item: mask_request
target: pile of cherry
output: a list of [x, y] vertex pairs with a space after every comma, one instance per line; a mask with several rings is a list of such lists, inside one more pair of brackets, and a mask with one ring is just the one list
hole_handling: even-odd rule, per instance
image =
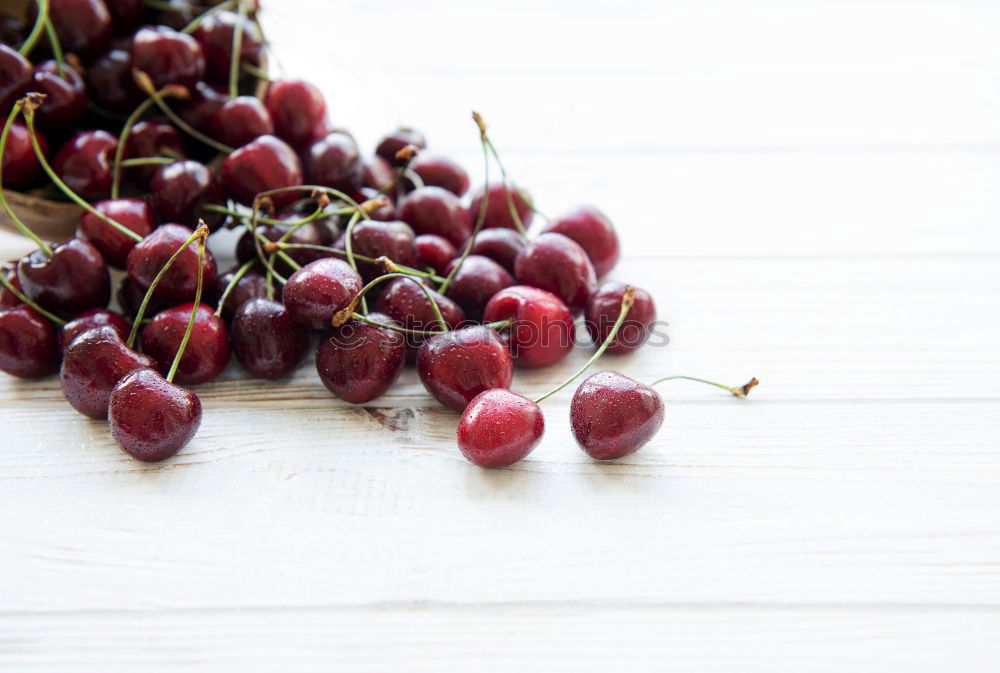
[[[276, 379], [292, 375], [314, 347], [318, 377], [335, 396], [353, 404], [367, 403], [388, 391], [409, 361], [429, 393], [442, 404], [459, 412], [458, 446], [469, 461], [488, 468], [518, 462], [540, 442], [545, 425], [539, 402], [569, 384], [605, 351], [623, 355], [645, 344], [657, 313], [648, 292], [616, 282], [597, 283], [619, 260], [619, 240], [610, 220], [591, 206], [543, 219], [526, 192], [510, 182], [481, 118], [474, 114], [483, 151], [485, 185], [465, 200], [470, 176], [454, 161], [425, 152], [425, 138], [412, 128], [385, 135], [372, 157], [364, 157], [351, 133], [330, 123], [324, 98], [314, 86], [299, 80], [267, 81], [264, 42], [252, 0], [228, 0], [197, 11], [184, 0], [40, 0], [23, 22], [7, 16], [0, 23], [0, 110], [6, 120], [0, 140], [1, 187], [42, 196], [68, 198], [83, 208], [76, 236], [54, 244], [40, 240], [2, 196], [3, 211], [37, 248], [4, 266], [0, 275], [0, 369], [19, 378], [38, 378], [58, 372], [67, 402], [86, 417], [108, 419], [113, 437], [127, 453], [146, 462], [167, 459], [189, 442], [201, 424], [201, 403], [188, 387], [219, 377], [233, 355], [254, 378]], [[664, 403], [651, 386], [607, 370], [586, 378], [573, 396], [570, 413], [573, 436], [588, 455], [604, 460], [625, 456], [645, 444], [661, 427]], [[556, 365], [573, 349], [579, 315], [597, 351], [569, 380], [534, 401], [509, 390], [514, 366], [537, 368]], [[222, 227], [243, 229], [236, 248], [237, 267], [220, 274], [205, 241]], [[113, 286], [111, 269], [124, 270], [116, 287], [121, 313], [108, 308]], [[756, 382], [736, 388], [708, 382], [743, 397]], [[537, 235], [526, 235], [536, 217], [546, 220]], [[489, 182], [491, 160], [499, 166], [502, 179]]]

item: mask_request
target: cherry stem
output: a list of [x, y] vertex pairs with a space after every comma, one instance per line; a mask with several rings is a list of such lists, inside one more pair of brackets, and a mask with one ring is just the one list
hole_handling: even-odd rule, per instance
[[[19, 232], [33, 241], [41, 252], [48, 257], [52, 257], [53, 253], [49, 246], [39, 237], [27, 227], [15, 213], [7, 201], [2, 184], [3, 170], [0, 162], [0, 204]], [[4, 155], [10, 130], [15, 120], [20, 114], [25, 104], [23, 100], [18, 100], [9, 114], [0, 137], [0, 158]], [[33, 130], [29, 130], [29, 134], [33, 136]]]
[[205, 19], [217, 12], [231, 9], [235, 4], [236, 0], [226, 0], [226, 1], [207, 9], [185, 26], [180, 32], [187, 34], [193, 34]]
[[15, 296], [18, 300], [27, 305], [51, 321], [55, 323], [60, 327], [65, 325], [66, 321], [55, 315], [28, 298], [9, 281], [6, 279], [6, 274], [0, 273], [0, 283]]
[[230, 294], [239, 282], [257, 261], [252, 259], [242, 265], [236, 272], [225, 288], [218, 301], [217, 308], [215, 312], [216, 317], [220, 317], [224, 306]]
[[[195, 324], [198, 310], [200, 306], [203, 289], [203, 279], [204, 273], [203, 264], [207, 240], [207, 232], [199, 238], [197, 253], [198, 267], [196, 291], [190, 317], [185, 331], [166, 378], [167, 383], [172, 382], [184, 353]], [[202, 220], [199, 225], [199, 231], [204, 227], [208, 231]]]
[[159, 93], [154, 91], [145, 92], [149, 95], [157, 106], [170, 121], [187, 134], [223, 154], [231, 154], [235, 149], [217, 141], [202, 133], [194, 128], [173, 111]]
[[242, 66], [243, 70], [259, 80], [267, 82], [273, 82], [268, 72], [250, 63], [243, 63]]
[[[262, 192], [256, 195], [255, 199], [255, 203], [268, 199], [273, 196], [296, 192], [303, 192], [308, 191], [313, 198], [320, 194], [332, 195], [337, 199], [348, 204], [352, 211], [356, 209], [361, 209], [363, 219], [371, 219], [367, 212], [367, 208], [362, 208], [362, 206], [349, 195], [339, 190], [333, 188], [320, 185], [299, 185], [273, 189]], [[375, 200], [369, 200], [364, 203], [371, 203]]]
[[49, 0], [35, 0], [38, 7], [38, 13], [31, 31], [18, 51], [23, 56], [28, 57], [36, 45], [42, 33], [45, 28], [45, 24], [48, 19], [49, 9]]
[[[522, 236], [526, 236], [526, 231], [513, 199], [512, 192], [517, 189], [510, 186], [510, 181], [506, 171], [497, 151], [495, 146], [490, 139], [485, 139], [486, 142], [500, 169], [506, 202], [511, 216], [517, 229]], [[485, 189], [488, 191], [488, 184]]]
[[46, 174], [65, 196], [85, 210], [111, 226], [120, 233], [134, 241], [138, 242], [142, 240], [142, 236], [107, 216], [96, 209], [88, 202], [80, 197], [67, 185], [60, 178], [48, 162], [37, 139], [34, 124], [34, 111], [44, 98], [44, 94], [30, 93], [21, 101], [27, 101], [25, 108], [25, 116], [31, 141], [38, 161]]
[[172, 157], [138, 157], [136, 158], [124, 159], [121, 163], [121, 167], [125, 168], [145, 166], [155, 166], [170, 165], [177, 162], [179, 160]]
[[[267, 224], [293, 228], [307, 224], [316, 220], [335, 215], [348, 215], [355, 212], [355, 208], [349, 207], [331, 210], [322, 210], [318, 216], [315, 212], [302, 220], [291, 221], [279, 220], [271, 218], [259, 217], [257, 220], [258, 224]], [[242, 212], [217, 204], [203, 204], [202, 209], [206, 211], [227, 215], [235, 218], [244, 219], [250, 217], [250, 213]], [[130, 160], [126, 160], [125, 165], [127, 165]]]
[[404, 278], [416, 284], [426, 296], [432, 308], [436, 319], [442, 328], [441, 332], [446, 332], [450, 329], [442, 314], [431, 289], [408, 274], [394, 272], [379, 276], [364, 286], [345, 308], [335, 313], [331, 321], [333, 327], [339, 327], [350, 319], [354, 314], [358, 303], [370, 289], [388, 280], [395, 278]]
[[729, 392], [733, 395], [739, 397], [747, 397], [751, 389], [758, 385], [760, 380], [753, 378], [745, 384], [733, 387], [700, 378], [678, 375], [660, 378], [649, 385], [651, 387], [660, 383], [672, 380], [687, 380], [702, 383], [720, 388]]
[[[385, 328], [405, 335], [418, 336], [434, 336], [444, 333], [440, 330], [417, 330], [379, 322], [356, 312], [351, 315], [351, 319]], [[508, 318], [503, 320], [491, 323], [487, 323], [483, 326], [499, 331], [506, 329], [512, 324], [513, 320]]]
[[46, 15], [44, 22], [44, 28], [57, 65], [57, 72], [60, 78], [65, 79], [64, 66], [64, 54], [59, 40], [51, 21], [51, 17]]
[[233, 32], [233, 36], [231, 56], [229, 76], [229, 99], [236, 98], [239, 94], [239, 77], [241, 56], [243, 37], [243, 26], [246, 20], [247, 12], [247, 4], [245, 0], [237, 0], [237, 6], [238, 20]]
[[598, 360], [612, 343], [632, 306], [635, 298], [635, 288], [628, 286], [623, 290], [620, 312], [610, 332], [607, 337], [595, 353], [575, 372], [566, 380], [548, 392], [533, 401], [538, 404], [563, 389], [588, 369], [592, 364]]
[[[392, 260], [386, 257], [373, 258], [355, 253], [354, 258], [360, 261], [380, 265], [392, 272], [396, 272], [411, 276], [428, 279], [436, 283], [441, 283], [445, 279], [431, 272], [425, 271], [402, 265], [397, 264]], [[346, 258], [346, 251], [331, 247], [313, 244], [284, 243], [280, 242], [264, 243], [265, 252], [272, 246], [280, 250], [311, 250], [328, 253]]]
[[[353, 245], [352, 241], [354, 228], [360, 217], [360, 209], [353, 214], [347, 225], [344, 238], [347, 261], [352, 268], [357, 272], [358, 268], [353, 252]], [[368, 309], [366, 299], [362, 295], [361, 300], [362, 313], [368, 313]]]
[[[200, 240], [206, 240], [210, 231], [202, 221], [194, 232], [172, 255], [162, 266], [146, 291], [135, 317], [132, 329], [126, 342], [127, 348], [132, 348], [138, 333], [139, 327], [149, 303], [156, 289], [162, 278], [180, 255], [191, 245]], [[199, 276], [201, 265], [199, 262]]]
[[113, 177], [111, 189], [111, 198], [116, 199], [119, 197], [122, 163], [128, 138], [134, 125], [149, 109], [154, 103], [153, 98], [148, 98], [137, 106], [127, 119], [123, 126], [119, 136], [113, 163]]

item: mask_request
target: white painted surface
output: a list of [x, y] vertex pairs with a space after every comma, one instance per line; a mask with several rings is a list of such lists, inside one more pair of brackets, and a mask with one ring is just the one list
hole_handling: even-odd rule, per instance
[[[284, 69], [322, 84], [335, 116], [371, 148], [380, 133], [403, 121], [424, 129], [433, 147], [462, 159], [475, 176], [481, 171], [469, 108], [482, 111], [511, 171], [551, 213], [579, 200], [605, 208], [620, 228], [627, 257], [613, 275], [653, 291], [673, 343], [605, 363], [640, 378], [690, 372], [737, 383], [754, 374], [764, 381], [751, 400], [737, 401], [682, 383], [666, 389], [668, 420], [653, 444], [617, 465], [586, 461], [568, 435], [566, 391], [547, 405], [548, 435], [530, 458], [507, 471], [483, 472], [464, 462], [454, 446], [455, 415], [431, 403], [411, 370], [390, 394], [362, 410], [334, 401], [307, 366], [290, 382], [260, 385], [232, 367], [222, 380], [199, 388], [206, 410], [204, 427], [187, 450], [163, 466], [140, 465], [119, 453], [102, 423], [82, 419], [62, 401], [57, 384], [0, 380], [0, 669], [66, 671], [270, 670], [419, 671], [993, 671], [1000, 660], [1000, 302], [1000, 198], [1000, 7], [991, 2], [638, 2], [379, 3], [288, 0], [267, 5], [266, 23]], [[583, 360], [583, 351], [555, 370], [516, 374], [516, 390], [541, 392]], [[0, 250], [8, 258], [26, 249], [24, 242], [4, 235]]]

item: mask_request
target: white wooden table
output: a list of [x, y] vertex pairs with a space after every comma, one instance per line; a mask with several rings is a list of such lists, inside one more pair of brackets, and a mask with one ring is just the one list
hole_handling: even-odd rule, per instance
[[[764, 382], [746, 402], [683, 384], [663, 388], [668, 419], [656, 440], [632, 458], [608, 465], [586, 461], [568, 434], [568, 390], [547, 403], [547, 437], [527, 461], [490, 473], [466, 464], [454, 446], [455, 415], [431, 402], [410, 370], [390, 394], [361, 409], [333, 400], [308, 364], [290, 382], [249, 382], [234, 365], [222, 380], [199, 388], [207, 414], [198, 437], [176, 460], [145, 466], [120, 454], [103, 423], [83, 419], [63, 402], [55, 379], [36, 384], [0, 379], [0, 669], [14, 671], [790, 671], [996, 671], [1000, 657], [1000, 53], [1000, 5], [983, 1], [620, 2], [513, 0], [504, 3], [284, 0], [267, 5], [266, 23], [285, 72], [315, 80], [326, 90], [335, 121], [351, 128], [370, 150], [380, 133], [403, 121], [424, 129], [432, 145], [482, 174], [470, 108], [482, 111], [510, 170], [551, 214], [579, 200], [605, 208], [620, 228], [626, 256], [613, 276], [649, 288], [670, 325], [671, 345], [605, 363], [645, 380], [674, 372], [739, 383], [754, 374]], [[559, 368], [515, 375], [516, 390], [541, 392], [583, 360], [583, 351]], [[27, 249], [25, 241], [1, 238], [4, 259]]]

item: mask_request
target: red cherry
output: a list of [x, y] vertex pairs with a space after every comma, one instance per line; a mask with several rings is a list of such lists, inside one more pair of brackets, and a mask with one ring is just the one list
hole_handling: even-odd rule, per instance
[[575, 328], [573, 317], [566, 305], [554, 294], [534, 287], [519, 285], [506, 288], [495, 294], [486, 305], [483, 320], [490, 323], [508, 319], [514, 320], [505, 335], [516, 364], [531, 368], [551, 366], [563, 360], [573, 348]]
[[529, 243], [517, 259], [515, 265], [515, 276], [519, 283], [534, 286], [551, 292], [556, 295], [575, 313], [582, 311], [590, 294], [596, 290], [597, 284], [593, 267], [585, 252], [577, 243], [561, 234], [551, 233], [543, 233]]
[[653, 389], [617, 372], [605, 371], [596, 373], [584, 380], [573, 396], [570, 413], [572, 432], [579, 446], [591, 457], [600, 460], [613, 460], [635, 452], [650, 440], [659, 430], [663, 421], [664, 411], [662, 399]]
[[[385, 202], [380, 206], [368, 212], [369, 217], [373, 220], [382, 221], [393, 221], [398, 219], [395, 208], [390, 200], [386, 198]], [[352, 193], [351, 196], [357, 203], [360, 203], [385, 196], [376, 190], [368, 187], [362, 187]]]
[[[501, 228], [516, 229], [517, 225], [511, 215], [507, 199], [507, 190], [502, 182], [489, 184], [489, 201], [487, 207], [487, 212], [484, 222], [484, 228]], [[532, 208], [521, 194], [522, 191], [513, 186], [510, 189], [510, 195], [515, 205], [516, 210], [526, 231], [530, 226], [534, 212]], [[475, 193], [469, 208], [474, 218], [478, 218], [481, 203], [484, 193], [484, 188], [480, 187]]]
[[25, 304], [0, 309], [0, 371], [21, 378], [36, 378], [48, 375], [57, 371], [59, 363], [59, 352], [56, 329], [50, 321]]
[[[614, 339], [605, 352], [620, 354], [628, 353], [642, 346], [648, 339], [652, 325], [656, 319], [656, 310], [652, 297], [644, 290], [636, 288], [634, 302]], [[600, 345], [606, 340], [621, 310], [622, 295], [626, 288], [626, 284], [615, 282], [606, 282], [595, 291], [588, 300], [585, 316], [585, 325], [595, 345]]]
[[265, 104], [273, 119], [277, 135], [296, 148], [303, 148], [326, 135], [331, 130], [327, 115], [327, 106], [322, 94], [316, 86], [301, 80], [282, 80], [271, 84], [266, 95]]
[[158, 462], [173, 456], [193, 438], [201, 423], [202, 409], [199, 398], [191, 391], [166, 381], [160, 374], [150, 369], [140, 369], [131, 373], [118, 382], [111, 394], [108, 417], [111, 433], [121, 448], [131, 456], [145, 462]]
[[[192, 230], [177, 224], [165, 224], [156, 229], [135, 246], [127, 257], [126, 268], [128, 277], [141, 298], [166, 261], [192, 236]], [[162, 307], [173, 306], [194, 300], [197, 287], [198, 265], [197, 245], [192, 243], [178, 257], [170, 268], [165, 272], [154, 293], [151, 303], [152, 311]], [[216, 262], [210, 251], [206, 251], [203, 264], [203, 284], [210, 288], [217, 280]]]
[[310, 263], [295, 272], [284, 285], [282, 299], [294, 321], [317, 330], [330, 326], [333, 315], [347, 306], [363, 287], [361, 277], [345, 262], [338, 259], [324, 258]]
[[419, 175], [425, 186], [439, 186], [451, 192], [460, 197], [468, 190], [470, 183], [468, 174], [460, 165], [445, 157], [428, 155], [421, 153], [411, 162], [409, 168]]
[[242, 17], [235, 12], [224, 10], [212, 13], [205, 18], [194, 32], [194, 36], [202, 48], [207, 65], [206, 74], [208, 78], [223, 84], [229, 81], [232, 56], [233, 37], [237, 26], [242, 27], [242, 39], [240, 53], [240, 64], [260, 65], [263, 48], [263, 41], [261, 33], [256, 23], [247, 17]]
[[[174, 381], [185, 384], [200, 384], [214, 379], [222, 373], [230, 359], [230, 346], [227, 328], [221, 318], [217, 317], [210, 307], [200, 303], [195, 314], [195, 323], [178, 366]], [[160, 372], [165, 375], [170, 369], [184, 336], [194, 305], [189, 303], [160, 311], [144, 328], [142, 334], [142, 351], [156, 361]]]
[[[470, 320], [479, 320], [488, 301], [501, 290], [514, 285], [515, 281], [506, 270], [490, 258], [477, 255], [469, 255], [454, 277], [448, 291], [448, 295], [459, 304]], [[448, 267], [447, 273], [451, 272], [459, 260], [455, 259]]]
[[231, 324], [232, 349], [238, 361], [253, 377], [268, 379], [282, 378], [292, 373], [307, 355], [311, 341], [309, 329], [296, 323], [282, 304], [265, 298], [257, 298], [244, 302], [237, 310]]
[[510, 353], [495, 331], [484, 326], [471, 326], [429, 337], [419, 348], [416, 362], [419, 376], [427, 391], [444, 406], [461, 411], [481, 392], [495, 388], [508, 388], [512, 380], [513, 370]]
[[416, 259], [415, 267], [423, 268], [430, 267], [439, 275], [445, 273], [450, 263], [458, 254], [456, 247], [446, 238], [433, 234], [422, 234], [414, 238], [413, 248]]
[[163, 25], [142, 27], [134, 36], [131, 48], [132, 68], [150, 75], [155, 87], [160, 88], [168, 84], [176, 84], [190, 89], [203, 77], [205, 70], [205, 60], [198, 42], [192, 37]]
[[524, 236], [515, 230], [502, 228], [482, 229], [476, 237], [471, 253], [491, 258], [511, 273], [514, 273], [515, 261], [520, 252], [527, 246], [527, 241]]
[[443, 188], [434, 186], [417, 189], [410, 193], [400, 202], [398, 210], [399, 217], [410, 225], [417, 234], [435, 234], [445, 237], [457, 247], [461, 246], [471, 235], [473, 226], [468, 212], [462, 205], [458, 197]]
[[[231, 323], [238, 308], [244, 303], [252, 299], [266, 297], [266, 276], [255, 268], [251, 268], [238, 280], [226, 299], [221, 312], [223, 320], [227, 323]], [[215, 290], [216, 296], [220, 297], [233, 278], [238, 269], [234, 268], [220, 276], [216, 283]]]
[[486, 468], [506, 467], [524, 458], [538, 445], [544, 433], [544, 417], [539, 406], [528, 398], [502, 388], [497, 388], [484, 391], [475, 397], [464, 410], [457, 431], [459, 448], [464, 456], [475, 465]]
[[196, 5], [194, 5], [188, 0], [161, 0], [160, 5], [167, 5], [160, 10], [151, 12], [152, 24], [162, 24], [178, 31], [182, 30], [196, 18]]
[[[106, 222], [88, 211], [84, 211], [81, 215], [78, 227], [80, 237], [90, 242], [101, 254], [109, 265], [124, 269], [128, 254], [137, 243], [133, 239], [121, 233]], [[155, 229], [156, 224], [152, 209], [144, 200], [133, 198], [121, 198], [94, 203], [94, 209], [144, 238]]]
[[[11, 260], [13, 261], [0, 263], [0, 271], [6, 280], [10, 283], [19, 291], [22, 291], [17, 277], [16, 269], [17, 265], [17, 260]], [[20, 299], [4, 285], [0, 285], [0, 309], [15, 306], [23, 304]]]
[[227, 88], [219, 85], [214, 85], [204, 82], [199, 82], [190, 90], [191, 98], [179, 108], [179, 113], [183, 120], [200, 131], [211, 133], [210, 123], [215, 113], [229, 100]]
[[[407, 329], [418, 330], [440, 330], [440, 323], [436, 318], [430, 303], [416, 281], [408, 278], [396, 278], [388, 283], [375, 304], [375, 311], [387, 315]], [[431, 292], [449, 328], [458, 327], [465, 319], [464, 312], [454, 301], [435, 292]], [[415, 335], [407, 335], [408, 346], [417, 347], [424, 341], [422, 337]]]
[[364, 167], [357, 144], [351, 136], [340, 132], [332, 132], [310, 144], [303, 152], [303, 163], [307, 179], [310, 183], [331, 187], [342, 191], [349, 192], [359, 189], [362, 185], [364, 176]]
[[178, 222], [193, 226], [202, 218], [213, 230], [219, 227], [224, 219], [223, 215], [205, 210], [201, 206], [208, 204], [222, 204], [225, 199], [222, 187], [208, 168], [197, 161], [186, 160], [159, 167], [154, 173], [150, 185], [150, 201], [153, 209], [161, 222]]
[[[17, 121], [11, 125], [8, 135], [7, 144], [2, 159], [3, 185], [5, 189], [25, 190], [37, 182], [42, 170], [32, 144], [27, 126], [23, 122]], [[38, 134], [37, 137], [44, 154], [48, 155], [48, 145], [43, 135]]]
[[[103, 0], [50, 0], [49, 15], [63, 51], [75, 53], [86, 61], [105, 51], [109, 45], [112, 34], [111, 17], [107, 6]], [[29, 11], [30, 17], [34, 22], [36, 11], [33, 4]]]
[[[368, 220], [359, 222], [352, 228], [352, 251], [357, 254], [375, 259], [384, 256], [401, 265], [413, 267], [417, 261], [413, 251], [414, 232], [406, 223], [398, 221], [385, 222]], [[380, 266], [365, 262], [358, 262], [358, 269], [366, 283], [385, 273]], [[346, 251], [343, 234], [333, 247]]]
[[0, 43], [0, 110], [6, 115], [15, 102], [26, 92], [31, 83], [33, 71], [31, 63], [14, 49], [7, 45]]
[[127, 114], [141, 101], [141, 94], [134, 82], [131, 70], [131, 55], [128, 49], [111, 49], [96, 59], [86, 70], [87, 91], [89, 96], [99, 107], [115, 113]]
[[[384, 394], [399, 377], [406, 360], [406, 346], [404, 337], [399, 333], [386, 328], [358, 321], [350, 321], [339, 327], [328, 330], [321, 339], [316, 354], [316, 366], [320, 379], [329, 390], [340, 399], [355, 404], [364, 404]], [[378, 313], [370, 313], [365, 317], [381, 323], [393, 323], [389, 317]]]
[[[124, 153], [125, 158], [140, 158], [157, 157], [170, 153], [185, 156], [183, 141], [180, 135], [172, 125], [163, 122], [153, 121], [141, 121], [133, 126], [127, 138]], [[132, 174], [137, 177], [144, 183], [148, 183], [157, 171], [157, 166], [139, 166], [131, 170]]]
[[52, 254], [49, 258], [40, 250], [35, 250], [19, 260], [17, 269], [19, 284], [26, 297], [55, 312], [73, 315], [87, 309], [106, 307], [110, 298], [110, 275], [106, 264], [98, 249], [87, 241], [75, 237], [51, 247]]
[[[286, 241], [286, 243], [312, 245], [329, 245], [329, 229], [319, 222], [313, 222], [302, 226], [295, 230]], [[237, 243], [236, 252], [237, 261], [242, 264], [258, 257], [253, 235], [247, 230], [240, 238]], [[332, 256], [321, 251], [305, 249], [287, 251], [287, 255], [299, 265], [304, 266], [318, 259]], [[277, 241], [288, 231], [287, 227], [267, 224], [258, 226], [257, 233], [272, 241]], [[288, 276], [294, 272], [293, 268], [281, 259], [277, 258], [274, 265], [275, 270], [284, 276]], [[296, 214], [291, 217], [297, 220], [302, 218]]]
[[63, 133], [76, 125], [86, 110], [87, 96], [83, 79], [72, 67], [64, 66], [62, 77], [58, 73], [57, 61], [49, 60], [35, 67], [31, 89], [47, 96], [44, 102], [37, 110], [36, 121], [39, 129], [49, 132], [58, 132]]
[[224, 103], [210, 118], [209, 124], [213, 137], [224, 144], [240, 148], [263, 135], [273, 135], [274, 127], [270, 114], [260, 100], [252, 96], [239, 96]]
[[422, 133], [414, 129], [404, 127], [383, 137], [377, 146], [376, 154], [393, 166], [402, 166], [406, 164], [405, 160], [395, 158], [398, 151], [409, 145], [413, 145], [419, 149], [426, 148], [426, 139]]
[[[222, 165], [222, 183], [227, 194], [235, 200], [246, 205], [252, 205], [257, 194], [273, 189], [301, 185], [303, 180], [302, 166], [293, 149], [277, 137], [265, 134], [227, 156]], [[295, 193], [290, 193], [271, 198], [278, 208], [293, 202], [297, 197]]]
[[363, 186], [367, 187], [380, 192], [389, 190], [395, 181], [395, 176], [391, 164], [382, 157], [376, 155], [364, 160]]
[[155, 362], [147, 356], [139, 354], [127, 347], [113, 327], [103, 326], [80, 333], [65, 349], [60, 375], [63, 394], [72, 406], [83, 415], [100, 420], [107, 416], [109, 399], [113, 388], [125, 376], [136, 369], [144, 367], [155, 367]]
[[58, 338], [60, 351], [64, 350], [79, 335], [91, 329], [102, 327], [110, 327], [116, 332], [123, 342], [126, 340], [131, 330], [131, 325], [119, 314], [108, 309], [98, 308], [100, 309], [90, 309], [79, 314], [72, 320], [64, 325], [59, 332]]
[[92, 201], [107, 198], [110, 192], [113, 176], [112, 172], [114, 155], [117, 147], [117, 139], [108, 132], [100, 130], [81, 131], [64, 144], [54, 158], [52, 165], [56, 173], [67, 185], [70, 189], [83, 198]]
[[580, 206], [554, 219], [542, 231], [562, 234], [577, 242], [585, 251], [593, 264], [597, 277], [602, 277], [613, 269], [619, 258], [619, 240], [611, 221], [597, 209], [589, 206]]

